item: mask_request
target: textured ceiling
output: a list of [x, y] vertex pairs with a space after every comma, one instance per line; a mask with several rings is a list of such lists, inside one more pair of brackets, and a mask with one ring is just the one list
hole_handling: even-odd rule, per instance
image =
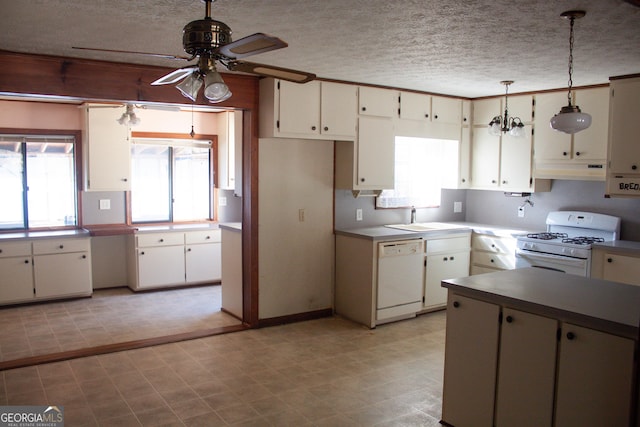
[[[249, 61], [309, 71], [323, 78], [381, 85], [469, 97], [503, 94], [502, 80], [515, 80], [512, 93], [567, 87], [569, 22], [559, 17], [561, 12], [573, 9], [587, 10], [586, 17], [575, 22], [574, 81], [575, 86], [606, 83], [609, 77], [640, 72], [640, 8], [620, 0], [263, 0], [217, 0], [212, 5], [212, 17], [231, 26], [234, 40], [261, 31], [287, 41], [290, 47], [250, 57]], [[0, 0], [0, 50], [177, 67], [187, 65], [182, 62], [128, 54], [102, 53], [74, 50], [72, 46], [139, 51], [183, 55], [181, 40], [183, 26], [190, 21], [204, 18], [204, 2], [197, 0]]]

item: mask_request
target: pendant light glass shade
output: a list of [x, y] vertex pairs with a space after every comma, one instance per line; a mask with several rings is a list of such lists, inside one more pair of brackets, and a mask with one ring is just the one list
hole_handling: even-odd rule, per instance
[[552, 117], [550, 121], [550, 124], [553, 129], [569, 134], [573, 134], [588, 128], [591, 124], [592, 118], [588, 113], [582, 113], [578, 106], [567, 106], [562, 108], [560, 112]]
[[204, 94], [207, 99], [212, 103], [218, 103], [223, 101], [231, 97], [232, 93], [224, 82], [221, 76], [217, 71], [213, 70], [205, 75], [205, 85]]
[[185, 78], [179, 83], [175, 86], [182, 94], [182, 95], [191, 100], [194, 101], [196, 100], [199, 89], [202, 87], [203, 83], [202, 79], [197, 71], [195, 71]]
[[562, 12], [561, 17], [565, 18], [570, 20], [569, 55], [569, 64], [568, 69], [569, 73], [568, 88], [568, 105], [561, 108], [560, 112], [553, 116], [550, 120], [550, 126], [555, 130], [569, 134], [573, 134], [588, 128], [591, 124], [591, 115], [581, 112], [580, 108], [572, 103], [572, 92], [573, 54], [574, 38], [573, 31], [575, 19], [583, 18], [587, 12], [577, 10]]

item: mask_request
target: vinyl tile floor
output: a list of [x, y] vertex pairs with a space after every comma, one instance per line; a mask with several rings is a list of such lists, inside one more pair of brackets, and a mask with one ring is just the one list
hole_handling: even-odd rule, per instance
[[239, 320], [221, 311], [221, 285], [204, 286], [136, 293], [127, 288], [96, 290], [91, 298], [85, 298], [20, 306], [0, 307], [0, 362], [28, 357], [111, 344], [240, 324]]
[[240, 332], [17, 369], [0, 372], [0, 405], [56, 405], [64, 407], [65, 425], [70, 426], [380, 426], [439, 426], [441, 403], [446, 312], [435, 312], [412, 319], [380, 326], [370, 330], [339, 317], [333, 317]]

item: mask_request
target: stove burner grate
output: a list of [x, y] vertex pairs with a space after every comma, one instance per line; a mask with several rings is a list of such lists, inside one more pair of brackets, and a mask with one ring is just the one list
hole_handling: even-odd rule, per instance
[[556, 233], [546, 232], [542, 232], [540, 233], [531, 233], [527, 234], [528, 238], [544, 240], [565, 239], [569, 236], [565, 233]]
[[563, 238], [562, 242], [564, 243], [568, 243], [582, 245], [589, 245], [594, 243], [605, 242], [604, 238], [593, 237], [579, 236], [578, 237], [568, 238]]

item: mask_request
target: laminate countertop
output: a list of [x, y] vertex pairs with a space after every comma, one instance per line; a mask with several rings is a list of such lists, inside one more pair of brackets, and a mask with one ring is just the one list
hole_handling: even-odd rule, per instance
[[532, 313], [550, 317], [582, 326], [630, 338], [637, 340], [640, 323], [640, 286], [629, 285], [620, 283], [590, 278], [537, 268], [530, 267], [444, 280], [442, 286], [462, 295]]

